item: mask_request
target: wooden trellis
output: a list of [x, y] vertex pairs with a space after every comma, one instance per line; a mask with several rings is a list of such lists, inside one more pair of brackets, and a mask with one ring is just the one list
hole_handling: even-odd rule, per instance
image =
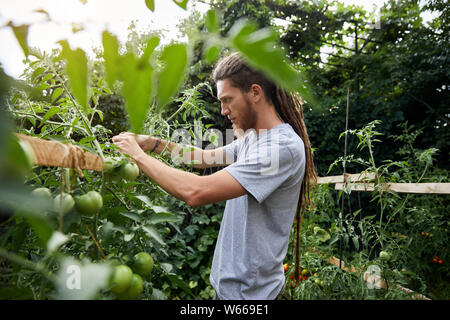
[[[330, 183], [335, 184], [335, 190], [369, 191], [375, 191], [375, 174], [365, 172], [357, 174], [348, 174], [335, 176], [319, 177], [318, 180], [318, 184], [326, 184]], [[450, 183], [386, 183], [381, 185], [382, 190], [393, 191], [400, 193], [425, 194], [450, 194]]]
[[[317, 182], [320, 184], [335, 184], [335, 190], [368, 191], [375, 191], [375, 183], [373, 182], [376, 178], [375, 174], [364, 172], [363, 173], [353, 174], [347, 174], [335, 176], [319, 177]], [[381, 185], [381, 189], [400, 193], [423, 194], [450, 194], [450, 183], [387, 183]], [[363, 275], [363, 277], [366, 282], [375, 281], [372, 285], [377, 288], [391, 289], [381, 277], [371, 277], [366, 271]], [[329, 263], [337, 266], [348, 272], [354, 273], [357, 272], [362, 272], [351, 266], [346, 268], [343, 261], [335, 257], [331, 257], [328, 261]], [[411, 293], [413, 299], [431, 300], [429, 298], [420, 294], [415, 293], [411, 290], [400, 286], [399, 289], [408, 293]], [[396, 234], [396, 235], [404, 238], [405, 236]]]

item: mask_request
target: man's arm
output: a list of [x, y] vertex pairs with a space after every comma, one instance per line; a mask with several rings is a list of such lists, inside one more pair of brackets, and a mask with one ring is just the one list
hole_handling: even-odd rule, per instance
[[146, 175], [170, 194], [192, 206], [199, 206], [222, 201], [238, 197], [246, 194], [247, 192], [238, 181], [233, 178], [226, 170], [221, 170], [211, 175], [205, 176], [200, 176], [171, 167], [156, 159], [146, 154], [138, 144], [133, 135], [129, 134], [121, 134], [121, 135], [113, 137], [113, 141], [116, 146], [120, 147], [122, 152], [128, 154], [135, 159], [140, 168]]
[[227, 157], [223, 147], [205, 150], [194, 146], [183, 146], [173, 142], [167, 142], [167, 140], [161, 139], [158, 145], [159, 138], [145, 135], [136, 135], [136, 140], [141, 148], [145, 151], [154, 150], [153, 152], [160, 155], [165, 150], [173, 157], [180, 154], [180, 153], [183, 148], [190, 149], [193, 151], [183, 152], [182, 158], [184, 163], [191, 163], [193, 160], [193, 167], [198, 168], [206, 168], [230, 165], [234, 160]]
[[222, 201], [238, 197], [247, 193], [245, 189], [225, 170], [221, 170], [211, 175], [203, 176], [199, 176], [194, 174], [170, 167], [158, 160], [144, 153], [134, 157], [138, 165], [147, 176], [170, 194], [179, 199], [186, 202], [189, 206], [199, 206]]

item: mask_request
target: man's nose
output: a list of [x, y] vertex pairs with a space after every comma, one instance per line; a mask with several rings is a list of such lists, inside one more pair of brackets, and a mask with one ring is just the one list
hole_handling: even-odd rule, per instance
[[221, 115], [224, 116], [228, 115], [229, 113], [229, 109], [224, 106], [224, 104], [221, 104]]

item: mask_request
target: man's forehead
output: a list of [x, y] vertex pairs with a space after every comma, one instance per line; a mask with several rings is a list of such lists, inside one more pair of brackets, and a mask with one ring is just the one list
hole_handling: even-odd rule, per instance
[[217, 98], [220, 99], [230, 94], [234, 91], [239, 91], [239, 89], [232, 86], [229, 80], [227, 79], [223, 79], [225, 80], [221, 80], [217, 81], [216, 85], [217, 87]]

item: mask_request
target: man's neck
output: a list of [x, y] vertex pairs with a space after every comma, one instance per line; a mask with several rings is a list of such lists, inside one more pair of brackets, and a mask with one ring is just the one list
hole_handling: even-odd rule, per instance
[[285, 123], [279, 117], [274, 108], [269, 106], [264, 107], [266, 108], [260, 108], [263, 110], [257, 114], [257, 118], [255, 128], [257, 134], [259, 134], [264, 131], [269, 130], [278, 125]]

